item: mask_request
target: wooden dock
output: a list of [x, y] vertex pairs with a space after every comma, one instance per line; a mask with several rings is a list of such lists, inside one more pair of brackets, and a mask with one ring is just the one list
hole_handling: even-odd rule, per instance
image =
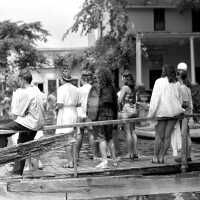
[[[64, 134], [54, 136], [50, 136], [37, 141], [33, 141], [15, 146], [1, 149], [0, 154], [0, 200], [13, 200], [18, 199], [23, 200], [27, 199], [34, 200], [46, 199], [51, 200], [72, 199], [77, 200], [110, 199], [115, 200], [124, 198], [131, 199], [135, 196], [163, 194], [182, 192], [195, 192], [200, 191], [200, 160], [199, 151], [192, 152], [192, 162], [188, 162], [188, 169], [187, 173], [181, 173], [181, 164], [175, 162], [170, 151], [165, 164], [156, 164], [151, 162], [153, 148], [153, 144], [150, 139], [146, 144], [140, 145], [143, 140], [140, 140], [138, 146], [140, 156], [138, 160], [134, 160], [119, 158], [118, 166], [113, 166], [111, 158], [109, 161], [109, 167], [106, 169], [98, 169], [95, 167], [100, 161], [90, 159], [90, 151], [86, 143], [80, 155], [80, 159], [78, 163], [77, 170], [62, 167], [66, 161], [66, 154], [65, 149], [66, 145], [74, 145], [76, 141], [73, 139], [68, 141], [68, 135]], [[25, 171], [23, 176], [6, 176], [11, 169], [12, 161], [38, 155], [39, 155], [44, 165], [43, 170]], [[119, 153], [123, 157], [122, 153], [125, 146], [121, 145]], [[148, 154], [144, 147], [148, 146]], [[120, 142], [125, 144], [126, 141], [120, 140]], [[104, 122], [99, 122], [103, 124]]]
[[5, 198], [5, 200], [12, 200], [16, 198], [24, 200], [31, 194], [30, 198], [31, 200], [48, 198], [49, 200], [54, 199], [66, 199], [66, 193], [67, 195], [67, 199], [83, 199], [87, 200], [92, 199], [107, 198], [126, 197], [138, 195], [144, 195], [180, 192], [185, 192], [200, 191], [200, 164], [200, 158], [198, 153], [193, 152], [192, 160], [189, 164], [189, 172], [185, 174], [181, 174], [181, 164], [175, 163], [172, 156], [168, 155], [166, 164], [157, 164], [151, 163], [151, 156], [141, 155], [139, 159], [134, 161], [127, 159], [121, 159], [118, 161], [119, 165], [115, 168], [112, 164], [112, 160], [109, 160], [109, 168], [102, 170], [94, 167], [101, 161], [94, 161], [89, 158], [89, 155], [83, 156], [85, 152], [81, 152], [81, 158], [78, 164], [78, 177], [74, 177], [74, 169], [64, 168], [63, 166], [66, 161], [66, 154], [64, 148], [60, 148], [45, 153], [40, 156], [44, 166], [43, 170], [25, 171], [23, 175], [18, 177], [13, 176], [7, 177], [6, 174], [11, 168], [11, 164], [2, 165], [0, 168], [0, 183], [1, 181], [0, 187], [4, 192], [0, 192], [0, 200], [2, 194]]

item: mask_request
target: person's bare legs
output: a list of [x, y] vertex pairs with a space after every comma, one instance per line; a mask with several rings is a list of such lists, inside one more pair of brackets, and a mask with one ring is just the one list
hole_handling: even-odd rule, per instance
[[160, 162], [163, 163], [164, 163], [164, 158], [170, 146], [171, 139], [171, 135], [177, 121], [178, 120], [173, 119], [171, 120], [167, 120], [166, 123], [165, 133], [163, 134], [165, 134], [164, 137], [164, 144], [162, 150], [161, 148], [160, 157]]
[[102, 162], [98, 165], [95, 167], [100, 168], [106, 168], [107, 166], [108, 161], [107, 158], [107, 143], [105, 139], [101, 139], [99, 143], [100, 151], [102, 159]]
[[92, 130], [88, 130], [89, 142], [89, 143], [91, 147], [92, 152], [93, 160], [97, 159], [98, 156], [97, 151], [98, 153], [97, 146], [97, 142], [95, 142], [94, 136]]
[[116, 166], [117, 166], [117, 162], [116, 155], [115, 145], [113, 139], [111, 139], [108, 143], [109, 150], [110, 150], [113, 161], [113, 165]]
[[124, 157], [127, 158], [133, 158], [133, 139], [131, 131], [130, 124], [126, 124], [124, 125], [124, 129], [126, 136], [126, 140], [128, 152], [126, 156]]
[[80, 130], [80, 134], [77, 135], [77, 146], [76, 144], [77, 157], [79, 160], [79, 155], [82, 145], [83, 137], [84, 133], [84, 129], [82, 128], [80, 128], [79, 132]]
[[[63, 166], [66, 168], [73, 168], [74, 166], [73, 153], [74, 151], [73, 150], [74, 144], [70, 145], [65, 146], [66, 153], [67, 159], [67, 163]], [[68, 140], [72, 139], [73, 136], [70, 136], [69, 135]]]
[[163, 147], [164, 138], [165, 126], [165, 122], [163, 120], [159, 120], [155, 126], [155, 134], [154, 149], [154, 155], [152, 159], [152, 162], [155, 163], [159, 163], [159, 156], [161, 149], [162, 145]]
[[115, 151], [116, 155], [117, 155], [119, 151], [119, 146], [118, 135], [119, 131], [118, 133], [119, 129], [119, 126], [118, 126], [114, 128], [113, 131], [113, 141], [115, 149]]
[[133, 158], [138, 158], [137, 145], [137, 136], [134, 129], [133, 131], [132, 129], [132, 133], [133, 147]]
[[66, 148], [65, 146], [67, 157], [67, 163], [63, 166], [66, 168], [73, 168], [74, 164], [73, 163], [73, 155], [72, 157], [73, 153], [73, 146], [67, 146]]
[[107, 160], [107, 142], [105, 140], [101, 140], [99, 144], [101, 156], [102, 156], [102, 160]]

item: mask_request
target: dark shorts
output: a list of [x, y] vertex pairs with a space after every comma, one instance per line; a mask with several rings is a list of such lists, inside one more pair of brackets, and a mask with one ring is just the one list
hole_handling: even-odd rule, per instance
[[[114, 126], [112, 125], [103, 125], [101, 126], [94, 126], [93, 128], [95, 139], [100, 140], [106, 140], [108, 143], [113, 137], [113, 132]], [[106, 118], [105, 116], [98, 119], [98, 121], [114, 120], [113, 119], [113, 117], [107, 116]]]
[[[92, 127], [88, 126], [84, 126], [86, 127], [82, 127], [78, 128], [81, 130], [77, 131], [77, 132], [78, 137], [81, 133], [82, 136], [85, 132], [92, 132], [89, 130], [92, 130]], [[92, 121], [88, 118], [84, 118], [80, 120], [79, 118], [79, 120], [80, 123], [84, 123], [82, 122], [88, 123], [86, 122], [90, 122]]]

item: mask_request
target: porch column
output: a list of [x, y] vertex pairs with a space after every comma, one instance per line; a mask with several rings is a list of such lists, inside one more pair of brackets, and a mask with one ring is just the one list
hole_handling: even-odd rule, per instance
[[190, 54], [191, 68], [191, 83], [194, 84], [196, 83], [195, 70], [195, 59], [194, 44], [194, 37], [190, 37]]
[[137, 34], [136, 37], [136, 84], [138, 85], [142, 85], [142, 59], [141, 44], [141, 38], [140, 34]]

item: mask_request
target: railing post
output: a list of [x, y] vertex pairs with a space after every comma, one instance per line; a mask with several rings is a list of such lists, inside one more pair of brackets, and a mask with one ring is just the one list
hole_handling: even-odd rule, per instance
[[78, 127], [76, 127], [76, 131], [74, 132], [74, 136], [75, 142], [73, 144], [73, 156], [74, 170], [74, 177], [77, 177], [78, 176], [77, 167], [77, 135]]
[[182, 159], [181, 166], [181, 170], [184, 174], [186, 172], [188, 168], [187, 157], [188, 151], [187, 153], [188, 149], [188, 119], [184, 117], [182, 120], [181, 134], [182, 136], [182, 146], [181, 159], [182, 157], [181, 161]]

